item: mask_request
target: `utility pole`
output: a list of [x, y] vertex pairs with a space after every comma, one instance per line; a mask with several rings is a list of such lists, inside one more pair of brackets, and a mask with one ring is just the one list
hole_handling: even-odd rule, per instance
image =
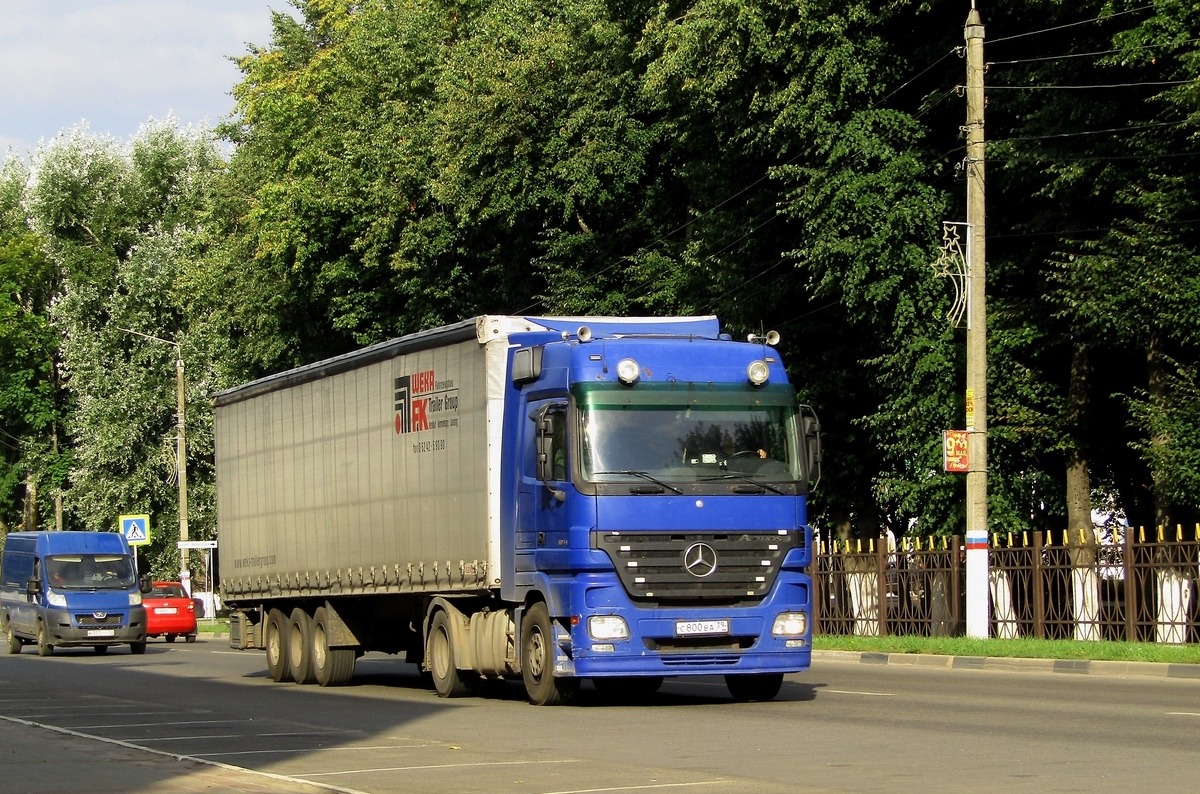
[[191, 594], [190, 572], [188, 568], [188, 549], [182, 545], [189, 540], [188, 523], [186, 446], [185, 431], [185, 371], [180, 342], [171, 341], [130, 329], [120, 328], [119, 330], [174, 347], [176, 354], [176, 368], [177, 426], [176, 447], [178, 499], [180, 556], [180, 580], [186, 591]]
[[966, 85], [967, 114], [965, 130], [967, 139], [966, 160], [968, 247], [968, 315], [966, 365], [966, 429], [968, 433], [969, 468], [966, 477], [967, 612], [966, 632], [969, 637], [987, 638], [990, 629], [989, 597], [987, 486], [987, 401], [986, 318], [985, 201], [984, 70], [983, 47], [985, 32], [981, 17], [973, 1], [964, 29], [967, 74]]

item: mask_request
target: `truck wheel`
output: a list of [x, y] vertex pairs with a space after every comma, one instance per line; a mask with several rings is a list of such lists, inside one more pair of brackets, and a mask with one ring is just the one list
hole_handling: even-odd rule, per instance
[[727, 687], [734, 700], [741, 701], [768, 701], [774, 699], [780, 690], [783, 680], [783, 673], [727, 675], [725, 677]]
[[46, 657], [53, 655], [53, 646], [49, 641], [44, 621], [38, 621], [38, 627], [37, 638], [38, 652], [39, 656]]
[[579, 680], [572, 678], [554, 678], [553, 673], [555, 652], [554, 643], [554, 630], [547, 606], [543, 601], [531, 606], [525, 614], [521, 631], [521, 664], [522, 676], [528, 697], [532, 704], [551, 706], [570, 702], [578, 690]]
[[22, 646], [22, 641], [15, 635], [10, 621], [6, 621], [6, 625], [5, 629], [8, 653], [11, 654], [16, 654], [20, 653]]
[[315, 612], [312, 623], [312, 662], [314, 675], [318, 684], [322, 686], [338, 686], [349, 682], [353, 676], [355, 661], [355, 650], [351, 648], [329, 648], [327, 625], [329, 621], [329, 611], [324, 607], [320, 607]]
[[309, 684], [314, 682], [312, 644], [312, 618], [303, 608], [297, 607], [292, 612], [289, 625], [288, 642], [288, 655], [291, 677], [297, 684]]
[[276, 682], [282, 682], [290, 680], [291, 673], [287, 655], [287, 649], [288, 623], [287, 619], [279, 609], [271, 609], [268, 615], [264, 633], [264, 643], [269, 674], [272, 680]]
[[444, 610], [439, 610], [434, 616], [431, 623], [426, 657], [435, 689], [440, 697], [447, 698], [461, 697], [469, 694], [469, 687], [457, 670], [454, 656], [448, 616]]

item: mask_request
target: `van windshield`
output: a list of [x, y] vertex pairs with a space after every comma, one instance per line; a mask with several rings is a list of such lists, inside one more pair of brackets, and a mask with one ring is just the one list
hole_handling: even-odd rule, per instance
[[126, 590], [136, 586], [136, 578], [131, 559], [127, 556], [114, 554], [72, 554], [48, 556], [45, 562], [46, 580], [50, 587], [58, 589], [105, 589]]

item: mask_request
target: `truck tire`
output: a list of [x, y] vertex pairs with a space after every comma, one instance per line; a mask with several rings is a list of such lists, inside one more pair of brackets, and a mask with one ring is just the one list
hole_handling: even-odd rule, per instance
[[300, 684], [309, 684], [315, 682], [313, 670], [312, 635], [312, 618], [303, 608], [297, 607], [291, 613], [288, 636], [288, 658], [292, 680]]
[[44, 622], [39, 620], [38, 625], [37, 636], [38, 654], [42, 657], [47, 657], [53, 655], [53, 646], [50, 642]]
[[354, 648], [330, 648], [328, 640], [329, 611], [324, 607], [319, 607], [314, 614], [312, 624], [312, 663], [314, 675], [318, 684], [322, 686], [338, 686], [348, 683], [353, 677], [356, 656]]
[[264, 643], [269, 674], [272, 680], [276, 682], [282, 682], [290, 680], [291, 673], [287, 655], [289, 627], [287, 619], [279, 609], [271, 609], [268, 614], [266, 624], [264, 628]]
[[572, 700], [579, 687], [579, 680], [572, 678], [554, 678], [553, 673], [555, 650], [554, 629], [546, 603], [540, 602], [532, 605], [526, 612], [521, 626], [521, 672], [530, 703], [540, 706], [551, 706], [565, 704]]
[[8, 654], [16, 654], [20, 653], [22, 646], [22, 640], [16, 636], [14, 632], [10, 621], [6, 621], [5, 631], [6, 635]]
[[783, 677], [783, 673], [763, 673], [761, 674], [730, 674], [725, 676], [727, 688], [735, 701], [769, 701], [776, 697], [781, 688]]
[[437, 610], [431, 622], [426, 657], [434, 686], [439, 697], [448, 698], [462, 697], [469, 694], [470, 688], [457, 669], [453, 651], [453, 645], [449, 618], [444, 610]]

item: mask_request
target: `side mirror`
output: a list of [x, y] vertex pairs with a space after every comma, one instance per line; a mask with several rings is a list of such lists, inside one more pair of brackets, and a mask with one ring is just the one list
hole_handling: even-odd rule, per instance
[[25, 590], [27, 597], [32, 598], [38, 596], [41, 590], [41, 580], [37, 577], [32, 577], [27, 580]]
[[148, 573], [139, 578], [139, 591], [143, 594], [149, 594], [153, 589], [153, 579]]
[[821, 478], [822, 448], [821, 443], [821, 429], [819, 420], [811, 406], [799, 406], [802, 438], [807, 474], [810, 490], [815, 490]]
[[551, 481], [562, 479], [556, 470], [563, 461], [556, 461], [555, 456], [563, 451], [562, 445], [555, 443], [557, 419], [561, 419], [561, 406], [545, 405], [533, 417], [536, 424], [536, 462], [538, 479], [544, 483], [554, 498], [560, 502], [565, 501], [566, 496], [565, 492], [550, 485]]

